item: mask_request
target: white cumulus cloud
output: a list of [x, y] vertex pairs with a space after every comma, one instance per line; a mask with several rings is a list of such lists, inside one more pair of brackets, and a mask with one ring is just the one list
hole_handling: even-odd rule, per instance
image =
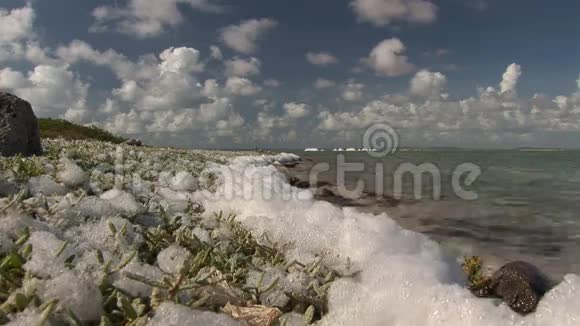
[[383, 26], [400, 21], [405, 21], [415, 23], [430, 23], [436, 20], [438, 7], [433, 2], [426, 0], [352, 0], [351, 6], [356, 14], [360, 21], [372, 23], [377, 26]]
[[249, 96], [257, 94], [261, 91], [261, 87], [257, 86], [250, 80], [245, 78], [235, 77], [229, 77], [226, 82], [225, 88], [230, 94], [242, 96]]
[[390, 77], [394, 77], [404, 75], [409, 73], [414, 69], [414, 65], [410, 63], [408, 58], [405, 54], [406, 47], [404, 45], [398, 38], [392, 38], [383, 41], [373, 48], [368, 58], [363, 59], [363, 62], [371, 68], [378, 74]]
[[184, 19], [180, 11], [179, 6], [186, 5], [194, 9], [209, 12], [221, 12], [222, 8], [214, 3], [216, 1], [206, 0], [129, 0], [125, 7], [109, 6], [101, 6], [94, 9], [92, 14], [95, 20], [95, 22], [91, 28], [92, 32], [101, 32], [111, 30], [115, 30], [139, 38], [145, 38], [157, 36], [163, 33], [169, 27], [175, 27], [182, 23]]
[[28, 38], [32, 35], [34, 19], [35, 19], [35, 12], [31, 7], [27, 6], [25, 7], [13, 9], [9, 11], [0, 7], [0, 44]]
[[166, 72], [181, 73], [200, 72], [204, 70], [204, 65], [199, 62], [200, 56], [200, 52], [196, 49], [184, 47], [174, 48], [173, 47], [165, 50], [159, 55], [162, 61], [161, 66], [161, 71]]
[[236, 58], [231, 59], [225, 62], [226, 74], [230, 76], [235, 76], [244, 77], [256, 75], [260, 74], [260, 69], [261, 63], [258, 59], [253, 57], [249, 59]]
[[511, 92], [515, 91], [519, 79], [522, 74], [521, 66], [515, 63], [510, 64], [503, 75], [502, 80], [500, 84], [500, 88], [502, 93]]
[[288, 117], [292, 119], [298, 119], [302, 118], [306, 116], [310, 113], [306, 104], [302, 103], [289, 102], [291, 103], [286, 103], [284, 104], [284, 108]]
[[322, 78], [318, 78], [315, 82], [314, 84], [315, 88], [319, 89], [323, 89], [332, 87], [336, 85], [336, 84], [334, 81]]
[[362, 99], [363, 97], [363, 93], [362, 91], [364, 87], [364, 84], [355, 82], [356, 81], [350, 80], [343, 89], [341, 96], [344, 100], [349, 101], [358, 101]]
[[277, 23], [275, 20], [267, 18], [262, 18], [260, 19], [254, 19], [242, 21], [239, 25], [231, 25], [222, 29], [220, 37], [223, 43], [232, 49], [245, 54], [250, 54], [256, 52], [258, 48], [257, 42], [269, 31], [276, 27]]
[[222, 60], [223, 58], [223, 54], [221, 50], [218, 46], [213, 45], [211, 46], [210, 47], [210, 54], [213, 59], [218, 60]]
[[306, 57], [308, 62], [314, 65], [321, 66], [327, 66], [333, 64], [338, 63], [338, 59], [336, 57], [329, 53], [325, 52], [313, 53], [315, 52], [307, 52]]
[[90, 85], [81, 81], [74, 73], [70, 71], [68, 66], [44, 65], [38, 65], [26, 75], [8, 68], [0, 70], [0, 88], [5, 89], [30, 102], [37, 114], [41, 116], [62, 116], [69, 109], [84, 111], [86, 109], [88, 89]]
[[410, 83], [410, 92], [415, 95], [427, 97], [439, 97], [446, 86], [447, 80], [446, 76], [441, 73], [437, 72], [431, 72], [427, 70], [421, 70], [415, 74]]

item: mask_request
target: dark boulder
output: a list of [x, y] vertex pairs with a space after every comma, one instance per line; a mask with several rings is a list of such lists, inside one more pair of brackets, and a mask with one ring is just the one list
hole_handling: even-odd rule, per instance
[[550, 290], [552, 284], [548, 278], [535, 266], [526, 262], [517, 261], [506, 264], [490, 277], [475, 286], [471, 288], [472, 293], [479, 297], [495, 297], [500, 298], [514, 311], [523, 315], [533, 312], [536, 308], [543, 295]]
[[42, 150], [40, 138], [40, 133], [37, 120], [31, 106], [28, 102], [8, 93], [0, 92], [0, 154], [3, 156], [12, 156], [20, 154], [24, 156], [42, 155]]
[[137, 139], [130, 139], [126, 141], [125, 140], [125, 144], [130, 145], [128, 146], [132, 146], [141, 147], [143, 145], [142, 141]]

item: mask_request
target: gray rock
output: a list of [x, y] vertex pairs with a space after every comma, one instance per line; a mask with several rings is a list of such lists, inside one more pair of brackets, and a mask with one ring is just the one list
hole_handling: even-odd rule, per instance
[[19, 192], [23, 191], [27, 192], [26, 189], [26, 185], [21, 185], [4, 180], [3, 181], [0, 177], [0, 197], [5, 197], [18, 194]]
[[19, 154], [26, 156], [38, 155], [42, 155], [42, 150], [37, 119], [29, 103], [9, 93], [0, 92], [0, 154], [3, 156], [13, 156]]
[[552, 287], [551, 281], [535, 266], [526, 262], [517, 261], [506, 264], [489, 278], [471, 289], [472, 293], [480, 297], [496, 297], [500, 298], [515, 312], [525, 315], [534, 311], [543, 295]]

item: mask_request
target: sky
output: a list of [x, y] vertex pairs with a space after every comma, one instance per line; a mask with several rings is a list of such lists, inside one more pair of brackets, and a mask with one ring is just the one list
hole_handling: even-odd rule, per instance
[[492, 148], [531, 147], [580, 148], [580, 2], [573, 0], [546, 1], [542, 0], [301, 0], [54, 0], [48, 1], [0, 0], [0, 90], [13, 93], [31, 102], [37, 116], [59, 118], [104, 128], [114, 133], [144, 140], [148, 144], [203, 148], [249, 148], [362, 147], [365, 131], [376, 124], [385, 124], [396, 130], [402, 146]]

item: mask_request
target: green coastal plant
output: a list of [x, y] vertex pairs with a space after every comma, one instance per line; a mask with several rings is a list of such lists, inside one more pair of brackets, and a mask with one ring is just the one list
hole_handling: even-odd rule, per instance
[[26, 181], [33, 177], [39, 176], [45, 173], [44, 167], [41, 161], [41, 157], [34, 157], [26, 158], [19, 154], [13, 157], [0, 157], [0, 171], [7, 171], [13, 175], [17, 180], [22, 181]]
[[464, 261], [462, 265], [463, 271], [467, 276], [468, 284], [469, 288], [476, 288], [480, 284], [486, 280], [487, 278], [483, 271], [483, 262], [481, 258], [477, 256], [470, 257], [464, 257]]

